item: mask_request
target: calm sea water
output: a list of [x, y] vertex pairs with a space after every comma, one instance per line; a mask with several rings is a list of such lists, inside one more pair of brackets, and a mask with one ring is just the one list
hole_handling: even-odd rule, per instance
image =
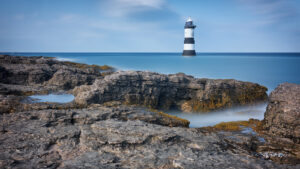
[[[232, 79], [254, 82], [265, 86], [269, 89], [269, 93], [279, 84], [285, 82], [296, 83], [300, 84], [300, 53], [199, 53], [194, 57], [185, 57], [181, 56], [181, 53], [8, 53], [8, 54], [24, 56], [50, 56], [55, 57], [59, 60], [71, 61], [90, 64], [95, 64], [102, 65], [106, 64], [121, 70], [145, 70], [168, 74], [181, 72], [199, 78]], [[262, 119], [265, 108], [265, 105], [260, 105], [260, 107], [252, 107], [249, 112], [249, 108], [242, 108], [241, 110], [231, 109], [212, 113], [211, 115], [207, 114], [202, 114], [192, 115], [179, 112], [169, 112], [172, 114], [191, 120], [191, 126], [194, 127], [212, 125], [222, 121], [243, 120], [250, 118], [255, 118]], [[244, 112], [248, 112], [237, 118], [241, 111]], [[232, 118], [228, 118], [228, 114], [233, 114]], [[211, 118], [213, 121], [207, 120]], [[258, 110], [261, 114], [257, 113]]]

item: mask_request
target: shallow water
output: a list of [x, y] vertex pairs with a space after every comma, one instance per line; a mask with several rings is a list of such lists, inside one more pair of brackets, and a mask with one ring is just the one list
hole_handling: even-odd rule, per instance
[[258, 135], [252, 128], [248, 127], [244, 127], [241, 132], [242, 133], [250, 135], [254, 135], [258, 137], [255, 138], [259, 139], [257, 140], [263, 143], [267, 142], [266, 141], [263, 137], [257, 136]]
[[186, 119], [190, 121], [190, 127], [195, 128], [195, 127], [199, 127], [212, 126], [221, 122], [236, 121], [243, 120], [247, 120], [251, 118], [262, 120], [264, 118], [264, 114], [267, 104], [265, 103], [253, 106], [244, 106], [227, 109], [216, 111], [204, 113], [194, 113], [174, 112], [166, 112], [169, 114], [173, 115]]
[[66, 103], [70, 102], [74, 100], [74, 96], [70, 94], [49, 94], [47, 95], [35, 95], [29, 96], [30, 100], [31, 98], [33, 102], [45, 102], [62, 103]]

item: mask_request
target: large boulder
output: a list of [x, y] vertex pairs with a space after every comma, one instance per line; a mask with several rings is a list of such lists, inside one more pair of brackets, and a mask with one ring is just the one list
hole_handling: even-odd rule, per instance
[[76, 104], [87, 105], [94, 103], [103, 103], [111, 101], [120, 101], [126, 104], [141, 105], [152, 108], [159, 109], [172, 109], [170, 108], [180, 109], [187, 112], [192, 112], [207, 111], [239, 105], [242, 105], [267, 100], [266, 87], [254, 83], [238, 81], [231, 79], [197, 79], [182, 73], [167, 75], [150, 72], [134, 71], [120, 71], [107, 76], [103, 79], [98, 79], [91, 85], [79, 86], [74, 89], [75, 99]]
[[300, 85], [288, 83], [285, 83], [280, 85], [271, 93], [269, 98], [269, 102], [264, 118], [263, 123], [264, 129], [266, 129], [269, 134], [279, 137], [290, 139], [296, 144], [300, 144]]

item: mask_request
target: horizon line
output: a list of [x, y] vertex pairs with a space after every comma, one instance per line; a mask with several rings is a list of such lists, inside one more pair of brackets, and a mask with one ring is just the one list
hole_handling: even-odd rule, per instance
[[[299, 52], [196, 52], [196, 54], [250, 54], [248, 53], [257, 54], [276, 54], [280, 53], [285, 54], [300, 54], [300, 50]], [[183, 53], [181, 52], [4, 52], [0, 51], [0, 54], [11, 53]]]

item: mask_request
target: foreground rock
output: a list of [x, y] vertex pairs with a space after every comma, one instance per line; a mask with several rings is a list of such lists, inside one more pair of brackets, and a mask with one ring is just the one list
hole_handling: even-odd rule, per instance
[[265, 115], [264, 122], [264, 127], [270, 134], [285, 138], [291, 139], [295, 143], [300, 144], [300, 85], [287, 83], [279, 85], [270, 95], [269, 102]]
[[120, 71], [107, 76], [103, 79], [98, 79], [91, 85], [80, 86], [74, 89], [74, 92], [76, 96], [75, 101], [77, 104], [86, 105], [93, 103], [103, 103], [111, 101], [120, 101], [126, 104], [141, 105], [157, 109], [167, 109], [174, 108], [189, 112], [193, 112], [206, 111], [228, 107], [236, 105], [242, 105], [267, 100], [266, 88], [257, 84], [229, 79], [229, 80], [198, 79], [181, 73], [170, 75], [166, 75], [150, 72], [128, 71], [124, 72]]
[[289, 154], [293, 154], [296, 159], [300, 161], [300, 85], [288, 83], [285, 83], [278, 86], [270, 95], [269, 102], [265, 115], [263, 122], [263, 127], [267, 135], [271, 136], [268, 138], [273, 145], [272, 147], [267, 147], [272, 151], [283, 151]]
[[79, 109], [57, 110], [52, 109], [44, 110], [34, 110], [0, 115], [2, 121], [0, 131], [0, 168], [231, 168], [297, 168], [297, 166], [290, 166], [278, 164], [255, 157], [249, 152], [227, 141], [223, 136], [216, 133], [208, 133], [197, 129], [193, 129], [177, 127], [168, 127], [171, 121], [159, 122], [155, 114], [137, 108], [121, 107], [104, 107], [99, 105], [95, 105], [86, 109]]

